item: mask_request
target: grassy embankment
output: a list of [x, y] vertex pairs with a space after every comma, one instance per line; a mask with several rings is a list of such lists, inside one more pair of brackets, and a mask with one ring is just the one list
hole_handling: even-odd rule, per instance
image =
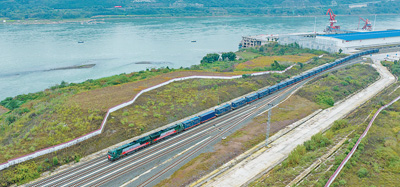
[[[273, 110], [271, 129], [271, 133], [274, 133], [294, 122], [312, 113], [318, 109], [333, 106], [334, 102], [340, 100], [353, 93], [364, 88], [376, 80], [378, 73], [371, 67], [367, 65], [355, 65], [350, 67], [321, 76], [309, 83], [301, 89], [294, 95]], [[214, 152], [204, 153], [200, 155], [186, 164], [169, 178], [161, 182], [159, 185], [166, 186], [183, 186], [195, 181], [205, 174], [210, 172], [252, 147], [265, 140], [265, 126], [259, 124], [265, 124], [267, 120], [267, 113], [254, 119], [253, 121], [231, 135], [221, 142], [214, 146]], [[323, 150], [317, 148], [328, 146], [332, 140], [319, 134], [310, 141], [298, 149], [305, 158], [302, 158], [297, 155], [290, 156], [288, 161], [283, 162], [284, 168], [291, 168], [305, 162], [299, 159], [310, 160], [322, 154]], [[316, 150], [321, 150], [321, 152], [315, 153]], [[355, 78], [349, 80], [350, 76]]]
[[[13, 110], [0, 116], [0, 140], [2, 144], [0, 148], [0, 162], [69, 140], [99, 128], [101, 121], [106, 113], [106, 109], [131, 99], [141, 90], [173, 78], [194, 75], [239, 75], [245, 72], [233, 69], [225, 73], [201, 64], [202, 71], [196, 70], [199, 66], [179, 70], [163, 68], [118, 75], [96, 80], [89, 80], [79, 84], [69, 84], [65, 83], [52, 87], [46, 91], [9, 98], [0, 103]], [[73, 161], [79, 161], [80, 157], [85, 156], [119, 142], [136, 136], [173, 121], [215, 105], [219, 102], [223, 102], [240, 95], [277, 82], [290, 76], [324, 63], [334, 60], [337, 56], [326, 55], [320, 59], [314, 57], [324, 52], [303, 49], [293, 46], [279, 46], [274, 44], [264, 48], [273, 51], [285, 50], [291, 54], [308, 53], [308, 59], [313, 59], [310, 64], [295, 67], [286, 74], [277, 74], [231, 81], [209, 80], [192, 80], [175, 83], [144, 95], [138, 99], [135, 105], [112, 114], [115, 118], [109, 121], [103, 134], [72, 147], [38, 158], [26, 163], [1, 171], [1, 177], [2, 185], [17, 183], [23, 183], [37, 177], [41, 173], [63, 164]], [[228, 62], [217, 62], [223, 65], [228, 64], [239, 64], [253, 59], [243, 59], [238, 61]], [[261, 56], [266, 54], [259, 50], [250, 49], [252, 53], [257, 53]], [[243, 87], [240, 92], [235, 92], [237, 86]], [[193, 109], [193, 104], [199, 107]], [[243, 55], [248, 51], [241, 51]], [[183, 88], [190, 90], [183, 92]], [[189, 111], [184, 113], [179, 111]], [[220, 96], [215, 95], [217, 92]]]
[[[400, 103], [398, 101], [380, 113], [366, 136], [363, 140], [355, 153], [343, 169], [332, 185], [333, 186], [399, 186], [400, 184], [400, 127], [399, 121], [400, 117]], [[348, 131], [348, 129], [355, 129], [355, 133], [351, 136], [353, 138], [335, 154], [333, 158], [324, 163], [320, 168], [312, 172], [310, 176], [298, 186], [323, 186], [352, 148], [360, 135], [365, 129], [371, 119], [373, 114], [382, 106], [389, 102], [400, 95], [399, 83], [396, 83], [387, 89], [363, 106], [351, 114], [346, 119], [349, 123], [348, 127], [342, 127], [341, 131]], [[399, 71], [396, 71], [396, 64], [392, 62], [381, 62], [385, 65], [396, 75], [399, 75]], [[365, 123], [363, 118], [368, 118]]]
[[[398, 121], [400, 117], [400, 104], [398, 101], [380, 114], [367, 135], [363, 140], [356, 152], [350, 160], [345, 166], [332, 186], [399, 186], [400, 182], [400, 149], [398, 144], [400, 140], [400, 127]], [[344, 119], [336, 121], [333, 127], [324, 134], [333, 144], [325, 148], [321, 148], [309, 153], [309, 152], [304, 153], [298, 150], [293, 151], [286, 162], [290, 162], [294, 158], [300, 159], [298, 166], [287, 167], [283, 164], [279, 166], [265, 176], [251, 185], [258, 186], [272, 185], [275, 186], [285, 186], [301, 172], [305, 168], [315, 161], [331, 147], [343, 138], [349, 135], [350, 139], [331, 157], [314, 170], [300, 183], [296, 186], [324, 186], [329, 178], [354, 146], [359, 137], [363, 132], [371, 119], [373, 114], [382, 106], [400, 95], [399, 84], [397, 83], [387, 89], [359, 108]], [[308, 158], [308, 155], [316, 155], [312, 158]]]

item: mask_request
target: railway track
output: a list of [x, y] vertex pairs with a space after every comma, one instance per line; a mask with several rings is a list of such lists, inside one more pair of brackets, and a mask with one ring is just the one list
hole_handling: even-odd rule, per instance
[[[100, 186], [105, 185], [109, 186], [111, 181], [113, 181], [136, 170], [149, 166], [153, 167], [155, 161], [165, 160], [171, 158], [168, 156], [175, 154], [196, 143], [209, 137], [211, 137], [200, 145], [186, 152], [179, 158], [174, 160], [167, 166], [137, 185], [142, 186], [146, 186], [150, 185], [155, 181], [176, 167], [182, 164], [192, 156], [206, 148], [223, 136], [247, 121], [250, 120], [259, 113], [265, 111], [268, 104], [278, 100], [310, 80], [308, 79], [293, 85], [268, 97], [260, 99], [253, 103], [245, 106], [199, 126], [162, 141], [148, 148], [113, 162], [109, 162], [106, 158], [106, 156], [102, 156], [60, 173], [27, 186]], [[331, 71], [341, 67], [341, 66], [328, 70]], [[213, 133], [217, 134], [212, 137]]]

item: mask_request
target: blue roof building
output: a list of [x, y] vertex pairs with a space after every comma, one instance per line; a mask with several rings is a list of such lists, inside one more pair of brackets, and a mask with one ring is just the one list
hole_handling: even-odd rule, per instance
[[338, 34], [324, 35], [320, 35], [324, 37], [329, 37], [347, 41], [362, 40], [372, 39], [387, 38], [396, 37], [400, 37], [400, 30], [388, 30], [384, 31], [379, 31], [365, 32], [361, 32], [342, 34]]

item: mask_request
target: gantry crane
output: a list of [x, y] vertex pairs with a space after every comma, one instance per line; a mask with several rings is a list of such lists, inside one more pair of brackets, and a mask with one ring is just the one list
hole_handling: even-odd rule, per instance
[[329, 8], [326, 14], [327, 15], [331, 16], [330, 17], [330, 25], [328, 26], [327, 27], [325, 31], [326, 32], [335, 32], [340, 30], [340, 26], [334, 26], [335, 23], [337, 23], [337, 20], [335, 20], [336, 15], [333, 12], [331, 8]]
[[[364, 20], [363, 18], [359, 17], [360, 19], [359, 20], [359, 24], [360, 26], [360, 22], [362, 19], [365, 23], [365, 24], [362, 28], [362, 30], [372, 31], [372, 25], [370, 20], [366, 19]], [[359, 30], [359, 27], [358, 28]]]

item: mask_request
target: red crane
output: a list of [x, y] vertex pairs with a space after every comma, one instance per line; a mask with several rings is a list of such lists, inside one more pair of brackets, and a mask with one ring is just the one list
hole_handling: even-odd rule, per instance
[[330, 27], [329, 25], [325, 31], [327, 32], [331, 32], [335, 31], [340, 30], [340, 26], [334, 26], [335, 23], [337, 23], [337, 20], [335, 20], [336, 15], [333, 12], [331, 8], [329, 8], [326, 14], [327, 15], [331, 16], [330, 17]]
[[372, 26], [371, 21], [367, 19], [365, 21], [363, 18], [359, 17], [360, 19], [359, 20], [359, 25], [361, 20], [362, 20], [366, 23], [365, 24], [362, 28], [362, 30], [365, 30], [372, 31]]

